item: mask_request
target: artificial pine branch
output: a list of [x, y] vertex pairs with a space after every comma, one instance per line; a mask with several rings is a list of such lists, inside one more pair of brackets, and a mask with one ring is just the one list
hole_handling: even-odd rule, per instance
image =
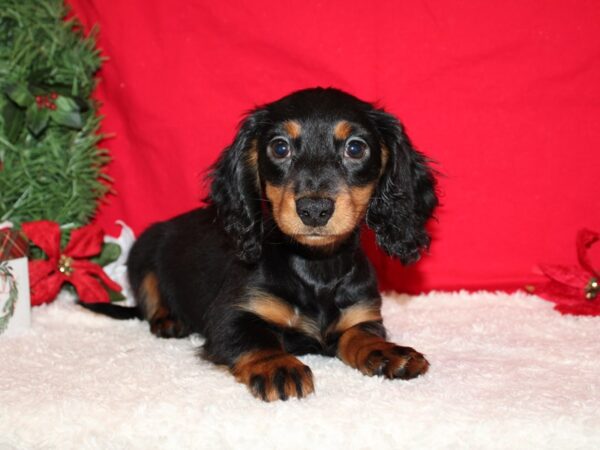
[[97, 146], [102, 136], [98, 134], [100, 120], [97, 102], [90, 98], [96, 82], [94, 76], [101, 64], [101, 58], [95, 46], [94, 32], [85, 37], [77, 20], [64, 20], [67, 12], [62, 0], [0, 0], [0, 221], [9, 220], [16, 224], [31, 220], [48, 219], [63, 225], [80, 226], [85, 224], [93, 217], [99, 200], [109, 189], [110, 181], [102, 171], [109, 158], [107, 152]]

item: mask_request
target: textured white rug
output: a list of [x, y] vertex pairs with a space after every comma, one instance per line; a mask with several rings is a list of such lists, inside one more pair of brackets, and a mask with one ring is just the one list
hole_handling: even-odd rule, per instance
[[302, 359], [313, 368], [317, 394], [305, 399], [269, 404], [254, 400], [243, 385], [235, 383], [231, 376], [194, 356], [201, 339], [161, 340], [150, 335], [147, 325], [136, 320], [119, 322], [82, 310], [66, 298], [33, 311], [32, 329], [19, 337], [0, 337], [0, 449], [11, 449], [252, 448], [262, 449], [475, 448], [523, 448], [600, 449], [600, 318], [562, 316], [552, 310], [552, 305], [530, 295], [434, 293], [420, 297], [388, 296], [384, 303], [384, 317], [392, 338], [427, 354], [432, 366], [427, 376], [406, 382], [365, 377], [336, 360], [312, 355]]

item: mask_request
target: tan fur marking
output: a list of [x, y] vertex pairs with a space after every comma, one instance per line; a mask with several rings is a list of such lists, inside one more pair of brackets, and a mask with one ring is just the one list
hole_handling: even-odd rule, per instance
[[347, 235], [339, 236], [307, 236], [299, 235], [295, 237], [297, 241], [307, 246], [317, 247], [321, 248], [326, 247], [330, 247], [330, 250], [334, 250], [337, 244], [344, 240]]
[[320, 329], [315, 321], [301, 314], [290, 305], [282, 299], [258, 290], [250, 292], [249, 300], [238, 307], [243, 310], [250, 312], [269, 322], [285, 328], [292, 328], [302, 332], [318, 340], [322, 339]]
[[346, 236], [360, 224], [366, 212], [372, 194], [375, 188], [375, 184], [371, 183], [364, 186], [356, 187], [347, 187], [340, 192], [336, 199], [334, 214], [328, 222], [327, 227], [331, 229], [334, 234]]
[[142, 306], [146, 320], [150, 320], [160, 312], [162, 305], [158, 285], [158, 280], [156, 276], [153, 272], [149, 272], [143, 279], [140, 289], [140, 294]]
[[378, 305], [358, 303], [342, 310], [340, 317], [335, 325], [334, 331], [343, 333], [345, 331], [361, 323], [373, 321], [378, 321], [382, 320], [380, 309]]
[[371, 183], [364, 186], [357, 187], [353, 187], [349, 189], [351, 201], [354, 209], [354, 213], [359, 217], [362, 217], [365, 212], [367, 208], [373, 192], [375, 188], [375, 183]]
[[299, 122], [293, 120], [289, 120], [283, 123], [283, 127], [288, 134], [291, 138], [296, 139], [301, 136], [301, 126]]
[[291, 186], [276, 186], [267, 182], [265, 188], [265, 193], [272, 206], [274, 219], [281, 230], [285, 233], [291, 236], [298, 234], [300, 229], [304, 226], [301, 221], [296, 212], [295, 197]]
[[281, 186], [276, 186], [266, 181], [266, 187], [265, 189], [266, 195], [269, 200], [274, 208], [280, 208], [281, 203], [283, 199], [284, 193], [285, 188]]
[[334, 137], [337, 139], [342, 141], [347, 139], [350, 135], [352, 128], [349, 122], [348, 122], [344, 120], [337, 122], [334, 127]]
[[240, 307], [246, 311], [251, 312], [259, 316], [267, 321], [283, 327], [293, 327], [299, 322], [299, 315], [290, 305], [275, 297], [268, 296], [267, 294], [256, 292], [249, 301]]

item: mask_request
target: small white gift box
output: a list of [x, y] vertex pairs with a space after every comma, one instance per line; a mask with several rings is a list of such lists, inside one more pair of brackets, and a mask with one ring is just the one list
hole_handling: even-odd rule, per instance
[[29, 246], [23, 236], [18, 232], [4, 227], [5, 224], [0, 224], [0, 336], [15, 334], [30, 327], [30, 298], [27, 251]]

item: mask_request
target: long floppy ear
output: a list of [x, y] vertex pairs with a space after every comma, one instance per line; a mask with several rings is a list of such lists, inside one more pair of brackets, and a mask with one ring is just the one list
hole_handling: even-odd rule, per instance
[[417, 261], [421, 255], [421, 251], [429, 247], [430, 237], [424, 225], [432, 215], [438, 201], [435, 191], [435, 179], [425, 157], [414, 149], [400, 122], [393, 116], [380, 109], [375, 109], [368, 113], [381, 137], [384, 153], [387, 153], [387, 162], [375, 193], [370, 203], [366, 217], [367, 225], [375, 232], [378, 245], [388, 254], [399, 258], [403, 264], [409, 264]]
[[223, 151], [222, 155], [213, 166], [209, 176], [212, 181], [210, 190], [209, 201], [216, 206], [219, 218], [225, 230], [233, 241], [238, 251], [238, 256], [244, 261], [249, 263], [256, 262], [261, 255], [262, 247], [262, 224], [260, 184], [258, 180], [257, 163], [257, 138], [266, 118], [267, 112], [262, 109], [256, 109], [248, 114], [240, 125], [238, 132], [233, 143]]

